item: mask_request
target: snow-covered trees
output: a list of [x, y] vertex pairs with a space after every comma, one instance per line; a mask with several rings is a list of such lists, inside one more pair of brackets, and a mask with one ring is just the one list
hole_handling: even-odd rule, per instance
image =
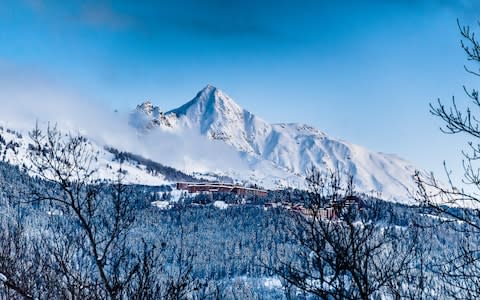
[[[446, 257], [458, 242], [456, 232], [446, 227], [436, 228], [428, 234], [416, 230], [416, 225], [427, 228], [435, 221], [429, 208], [417, 208], [371, 199], [358, 205], [345, 205], [344, 200], [356, 197], [350, 180], [343, 181], [335, 171], [327, 177], [315, 172], [310, 177], [312, 191], [275, 191], [263, 199], [241, 199], [234, 195], [220, 194], [170, 202], [168, 208], [160, 209], [150, 204], [172, 189], [167, 186], [155, 187], [124, 185], [121, 181], [111, 182], [100, 180], [89, 162], [96, 159], [87, 141], [80, 137], [61, 134], [53, 127], [44, 132], [36, 129], [31, 133], [32, 143], [29, 148], [31, 163], [22, 170], [0, 161], [0, 298], [17, 299], [73, 298], [183, 299], [233, 299], [238, 298], [279, 299], [284, 291], [295, 299], [305, 294], [306, 299], [315, 298], [311, 294], [326, 298], [374, 298], [379, 295], [405, 299], [430, 299], [444, 296], [433, 281], [432, 262], [439, 257]], [[337, 219], [326, 220], [319, 217], [322, 206], [334, 202], [337, 206]], [[295, 213], [276, 201], [303, 205], [305, 214]], [[229, 204], [227, 209], [218, 209], [212, 204], [217, 199]], [[285, 278], [283, 288], [278, 283], [273, 270]], [[455, 230], [464, 226], [457, 222]]]
[[[190, 257], [180, 257], [168, 263], [167, 258], [177, 252], [159, 244], [160, 237], [152, 237], [152, 230], [141, 217], [147, 217], [150, 207], [147, 194], [141, 187], [123, 185], [120, 171], [117, 182], [102, 181], [93, 167], [96, 155], [87, 140], [80, 136], [64, 135], [54, 127], [48, 127], [44, 133], [37, 127], [30, 134], [31, 143], [28, 149], [29, 160], [23, 172], [13, 167], [6, 168], [6, 173], [0, 173], [0, 274], [0, 297], [35, 299], [57, 298], [70, 299], [181, 299], [195, 288], [195, 280], [183, 271], [181, 279], [171, 281], [174, 269], [192, 270]], [[178, 240], [183, 243], [183, 236]], [[30, 177], [27, 172], [35, 176]]]
[[28, 170], [41, 179], [51, 184], [51, 189], [38, 189], [33, 185], [30, 190], [31, 196], [30, 201], [48, 203], [51, 214], [59, 216], [51, 219], [49, 225], [56, 227], [49, 231], [53, 238], [48, 252], [54, 259], [52, 266], [56, 272], [63, 274], [67, 298], [85, 298], [96, 297], [114, 299], [145, 293], [136, 289], [155, 289], [156, 285], [146, 286], [141, 280], [147, 280], [142, 272], [154, 268], [155, 261], [149, 259], [153, 248], [141, 239], [136, 238], [132, 233], [136, 216], [129, 188], [121, 183], [121, 171], [118, 181], [112, 185], [98, 181], [97, 170], [92, 167], [96, 157], [87, 140], [80, 136], [63, 135], [54, 127], [48, 127], [45, 133], [37, 127], [29, 134], [32, 142], [28, 150], [31, 166]]
[[[392, 221], [393, 211], [385, 211], [386, 206], [375, 200], [365, 202], [354, 193], [352, 176], [342, 177], [338, 171], [323, 174], [314, 169], [308, 178], [311, 188], [305, 200], [307, 209], [303, 212], [297, 212], [292, 215], [292, 222], [288, 225], [295, 241], [299, 244], [294, 256], [281, 259], [280, 267], [276, 269], [276, 273], [289, 283], [322, 299], [370, 299], [387, 295], [400, 299], [412, 294], [418, 295], [424, 287], [417, 286], [422, 279], [420, 274], [411, 272], [416, 268], [418, 255], [423, 250], [420, 245], [416, 228], [410, 222], [405, 226], [399, 226]], [[329, 217], [323, 213], [325, 208], [333, 206], [336, 212], [336, 217]]]
[[[140, 259], [148, 263], [142, 265], [137, 277], [135, 292], [128, 292], [128, 297], [133, 299], [166, 298], [170, 282], [177, 286], [187, 286], [187, 292], [169, 294], [183, 295], [190, 299], [234, 299], [250, 297], [254, 299], [285, 299], [283, 292], [289, 292], [293, 299], [301, 298], [303, 294], [297, 287], [284, 283], [283, 287], [278, 284], [273, 270], [281, 267], [280, 263], [300, 261], [298, 255], [300, 246], [293, 230], [284, 230], [293, 226], [291, 212], [281, 207], [268, 206], [273, 202], [286, 200], [300, 204], [310, 197], [304, 191], [275, 192], [256, 204], [252, 198], [241, 204], [231, 195], [217, 195], [224, 201], [232, 204], [226, 209], [218, 209], [209, 202], [198, 206], [196, 200], [181, 201], [172, 205], [170, 209], [159, 209], [149, 203], [156, 199], [153, 195], [167, 191], [166, 187], [124, 186], [134, 192], [129, 194], [132, 212], [136, 217], [130, 229], [131, 250], [144, 255]], [[72, 293], [83, 296], [94, 296], [94, 287], [90, 283], [98, 281], [95, 262], [90, 259], [88, 240], [76, 238], [82, 231], [74, 216], [64, 213], [56, 203], [48, 201], [33, 201], [31, 189], [43, 193], [53, 189], [53, 183], [28, 176], [17, 168], [0, 161], [0, 271], [9, 281], [0, 281], [0, 298], [13, 299], [23, 299], [23, 295], [13, 289], [21, 288], [26, 294], [36, 299], [68, 298]], [[430, 280], [434, 274], [428, 273], [429, 265], [448, 254], [447, 250], [457, 243], [457, 233], [446, 226], [432, 229], [431, 235], [420, 232], [418, 239], [421, 245], [435, 248], [430, 252], [425, 252], [422, 259], [416, 258], [417, 266], [408, 277], [401, 276], [388, 287], [391, 292], [408, 282], [407, 288], [421, 285], [435, 287]], [[384, 218], [390, 219], [399, 230], [415, 222], [417, 216], [423, 216], [420, 225], [429, 226], [435, 221], [428, 210], [391, 203], [376, 201], [384, 217], [379, 217], [380, 227]], [[74, 280], [63, 274], [67, 271], [75, 275]], [[418, 290], [411, 289], [408, 294], [419, 295]], [[105, 195], [110, 195], [112, 190], [105, 186]], [[404, 297], [408, 299], [422, 299], [421, 294], [417, 297]], [[103, 217], [110, 218], [110, 211]], [[145, 252], [143, 247], [154, 250]], [[313, 299], [306, 293], [306, 299]]]

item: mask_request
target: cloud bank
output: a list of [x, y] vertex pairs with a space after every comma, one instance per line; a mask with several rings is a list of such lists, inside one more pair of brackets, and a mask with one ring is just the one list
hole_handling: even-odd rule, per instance
[[208, 140], [204, 137], [191, 132], [184, 132], [180, 134], [158, 130], [154, 130], [147, 134], [141, 134], [127, 124], [130, 111], [120, 112], [87, 98], [76, 92], [57, 85], [43, 76], [0, 63], [0, 124], [26, 133], [34, 127], [37, 121], [44, 129], [48, 123], [57, 124], [60, 129], [71, 133], [84, 135], [101, 145], [106, 145], [137, 154], [161, 163], [189, 172], [195, 171], [212, 172], [228, 169], [241, 170], [246, 169], [237, 152], [225, 144]]

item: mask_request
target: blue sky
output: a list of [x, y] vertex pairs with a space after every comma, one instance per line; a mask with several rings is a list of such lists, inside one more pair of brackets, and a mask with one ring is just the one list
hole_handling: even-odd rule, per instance
[[329, 134], [367, 147], [373, 150], [398, 154], [425, 168], [440, 172], [443, 159], [458, 165], [459, 150], [465, 145], [464, 139], [442, 135], [438, 130], [440, 122], [429, 115], [428, 104], [440, 97], [447, 101], [454, 95], [462, 99], [462, 84], [475, 85], [477, 80], [468, 76], [463, 69], [466, 60], [459, 46], [460, 37], [456, 23], [457, 18], [466, 24], [475, 26], [480, 7], [475, 0], [333, 1], [231, 0], [173, 1], [91, 1], [5, 0], [0, 6], [0, 80], [10, 73], [27, 88], [31, 81], [41, 81], [75, 93], [86, 99], [108, 105], [112, 109], [129, 110], [144, 99], [150, 99], [166, 110], [177, 107], [193, 97], [207, 82], [222, 89], [244, 107], [271, 122], [302, 122], [312, 124]]

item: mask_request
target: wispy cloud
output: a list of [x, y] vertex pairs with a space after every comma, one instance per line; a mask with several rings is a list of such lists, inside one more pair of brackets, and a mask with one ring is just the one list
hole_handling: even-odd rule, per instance
[[127, 151], [138, 154], [155, 161], [187, 171], [218, 171], [218, 161], [226, 162], [221, 166], [224, 170], [229, 168], [237, 170], [246, 169], [237, 152], [224, 144], [210, 141], [194, 132], [185, 132], [180, 135], [159, 130], [153, 131], [147, 135], [141, 135], [129, 125], [128, 119], [131, 111], [116, 112], [111, 108], [93, 101], [76, 91], [64, 87], [49, 79], [45, 74], [41, 74], [6, 63], [0, 63], [0, 123], [9, 127], [26, 132], [32, 129], [37, 121], [44, 127], [47, 123], [56, 124], [65, 132], [85, 135], [102, 145], [107, 145], [115, 147], [123, 151]]

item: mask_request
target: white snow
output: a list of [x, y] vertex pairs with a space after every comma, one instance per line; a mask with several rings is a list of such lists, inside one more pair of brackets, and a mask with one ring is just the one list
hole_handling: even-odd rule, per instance
[[47, 211], [47, 214], [51, 216], [59, 216], [63, 215], [62, 211], [58, 210], [54, 209], [56, 210], [53, 210]]
[[281, 283], [280, 279], [279, 279], [275, 277], [266, 277], [268, 278], [264, 278], [263, 283], [266, 288], [271, 289], [282, 289], [283, 287], [282, 283]]
[[170, 201], [155, 201], [151, 203], [153, 205], [162, 210], [166, 210], [171, 208], [173, 206], [168, 202]]
[[[121, 164], [117, 161], [113, 161], [113, 155], [104, 149], [104, 146], [96, 143], [91, 139], [88, 146], [96, 158], [90, 168], [96, 170], [96, 176], [93, 180], [97, 179], [118, 180], [118, 169], [124, 170], [124, 175], [122, 175], [122, 182], [128, 184], [140, 184], [153, 186], [171, 183], [166, 181], [163, 175], [152, 175], [145, 170], [145, 166], [133, 164], [127, 161]], [[31, 141], [27, 131], [23, 130], [18, 130], [14, 128], [15, 132], [11, 131], [4, 123], [0, 121], [0, 134], [5, 140], [6, 144], [11, 143], [16, 143], [19, 145], [13, 149], [8, 149], [5, 153], [5, 161], [17, 165], [25, 164], [27, 167], [31, 165], [27, 156], [27, 149]], [[1, 151], [0, 160], [3, 160], [3, 151]]]
[[213, 203], [213, 206], [220, 209], [227, 209], [229, 206], [226, 202], [218, 200]]

